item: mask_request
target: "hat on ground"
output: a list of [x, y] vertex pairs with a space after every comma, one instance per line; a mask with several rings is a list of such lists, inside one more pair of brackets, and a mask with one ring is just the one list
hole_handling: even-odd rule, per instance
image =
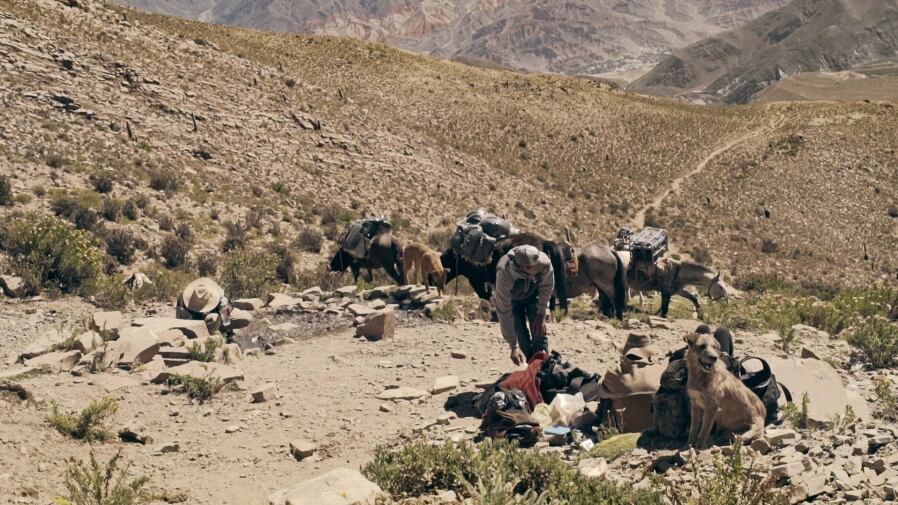
[[534, 266], [539, 263], [540, 256], [540, 252], [536, 247], [529, 245], [524, 245], [514, 248], [511, 252], [511, 258], [516, 265], [525, 268]]
[[215, 281], [206, 277], [193, 280], [184, 290], [182, 294], [182, 302], [187, 309], [193, 312], [205, 313], [210, 311], [220, 304], [223, 294], [223, 290]]
[[654, 355], [658, 353], [657, 348], [652, 343], [652, 339], [650, 335], [646, 333], [630, 333], [624, 345], [619, 348], [622, 355], [626, 360], [633, 362], [651, 362]]

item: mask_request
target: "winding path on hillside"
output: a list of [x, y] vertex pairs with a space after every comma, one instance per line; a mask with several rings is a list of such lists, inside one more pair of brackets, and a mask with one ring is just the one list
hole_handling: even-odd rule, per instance
[[785, 116], [781, 113], [777, 113], [776, 117], [771, 120], [769, 124], [754, 129], [741, 136], [731, 140], [722, 146], [713, 151], [696, 165], [692, 170], [681, 176], [673, 180], [668, 188], [658, 196], [647, 206], [641, 209], [636, 215], [634, 220], [637, 232], [645, 227], [645, 218], [648, 211], [653, 208], [659, 209], [664, 201], [672, 194], [678, 194], [684, 181], [697, 175], [703, 171], [711, 161], [722, 154], [747, 141], [774, 130], [783, 125], [785, 121]]

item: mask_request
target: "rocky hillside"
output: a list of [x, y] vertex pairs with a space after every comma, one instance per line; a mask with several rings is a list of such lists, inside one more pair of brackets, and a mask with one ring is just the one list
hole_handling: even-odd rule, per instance
[[[3, 95], [0, 162], [12, 185], [14, 205], [0, 207], [4, 214], [33, 210], [78, 221], [81, 214], [98, 216], [104, 230], [126, 229], [141, 240], [133, 261], [139, 266], [157, 263], [164, 239], [187, 229], [193, 238], [188, 263], [192, 269], [236, 240], [252, 244], [293, 243], [299, 234], [320, 230], [333, 239], [346, 219], [383, 211], [394, 217], [401, 238], [439, 242], [465, 210], [483, 204], [509, 216], [520, 227], [557, 237], [569, 226], [580, 244], [610, 241], [619, 226], [650, 222], [671, 227], [676, 251], [729, 270], [728, 276], [766, 270], [797, 280], [813, 279], [858, 284], [896, 272], [898, 260], [891, 252], [898, 229], [890, 208], [896, 204], [896, 115], [890, 105], [780, 105], [732, 109], [698, 107], [623, 93], [591, 81], [557, 76], [529, 76], [435, 60], [373, 44], [336, 38], [270, 34], [198, 23], [131, 11], [102, 2], [81, 1], [75, 7], [53, 0], [0, 0], [0, 58]], [[321, 254], [305, 253], [304, 265], [316, 265], [329, 250], [327, 242]], [[864, 260], [863, 243], [871, 250], [876, 263]]]
[[697, 95], [710, 100], [732, 103], [747, 103], [767, 86], [793, 74], [812, 71], [836, 71], [894, 56], [898, 50], [898, 2], [891, 0], [796, 0], [787, 6], [769, 13], [737, 29], [711, 37], [679, 51], [663, 60], [650, 72], [632, 84], [630, 89], [668, 95]]
[[125, 4], [151, 11], [206, 21], [267, 30], [347, 36], [385, 43], [420, 52], [529, 70], [569, 73], [594, 73], [650, 66], [664, 54], [722, 30], [733, 28], [770, 10], [784, 5], [787, 0], [750, 0], [737, 2], [714, 0], [646, 0], [623, 2], [609, 0], [556, 2], [545, 0], [484, 1], [480, 0], [409, 0], [288, 2], [245, 0], [121, 0]]

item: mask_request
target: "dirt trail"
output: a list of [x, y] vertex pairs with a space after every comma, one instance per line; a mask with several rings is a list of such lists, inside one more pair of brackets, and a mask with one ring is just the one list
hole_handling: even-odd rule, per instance
[[634, 219], [637, 230], [646, 227], [645, 220], [647, 212], [653, 208], [660, 208], [661, 204], [672, 194], [678, 194], [684, 181], [702, 172], [706, 167], [710, 161], [740, 144], [776, 129], [784, 124], [785, 118], [782, 113], [778, 113], [767, 125], [754, 129], [743, 135], [730, 141], [712, 152], [698, 163], [693, 170], [673, 180], [667, 190], [654, 199], [651, 203], [640, 210]]

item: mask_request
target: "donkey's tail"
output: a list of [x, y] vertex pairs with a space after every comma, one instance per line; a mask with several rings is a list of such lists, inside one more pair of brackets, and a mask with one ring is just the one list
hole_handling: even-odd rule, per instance
[[569, 304], [567, 292], [567, 288], [565, 274], [565, 264], [560, 251], [555, 242], [546, 242], [544, 245], [544, 251], [549, 257], [553, 268], [555, 280], [555, 296], [559, 303], [562, 310], [567, 311]]
[[617, 317], [622, 318], [623, 311], [626, 310], [627, 298], [627, 293], [626, 272], [622, 261], [617, 251], [611, 250], [616, 260], [616, 269], [613, 282], [614, 288], [613, 302], [614, 302]]

